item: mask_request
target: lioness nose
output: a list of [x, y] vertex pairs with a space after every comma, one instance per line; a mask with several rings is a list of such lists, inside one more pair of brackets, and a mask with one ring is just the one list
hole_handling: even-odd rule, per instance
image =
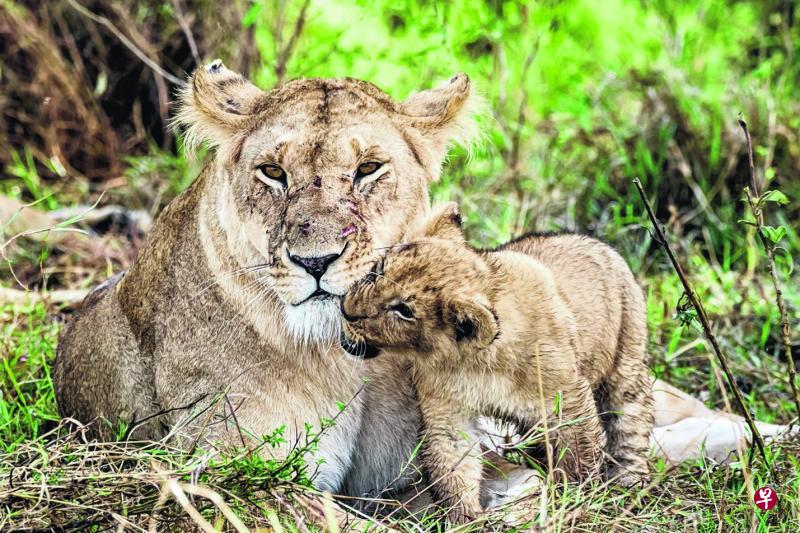
[[301, 266], [311, 275], [317, 280], [319, 280], [325, 272], [328, 266], [336, 260], [339, 256], [339, 254], [331, 254], [319, 257], [299, 257], [289, 253], [289, 257], [291, 261]]

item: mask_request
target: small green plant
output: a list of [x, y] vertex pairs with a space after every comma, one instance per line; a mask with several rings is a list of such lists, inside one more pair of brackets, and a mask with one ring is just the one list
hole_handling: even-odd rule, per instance
[[[745, 196], [749, 207], [754, 218], [754, 222], [750, 223], [755, 227], [767, 256], [767, 263], [773, 287], [775, 291], [775, 301], [780, 317], [781, 335], [788, 372], [788, 378], [798, 418], [800, 420], [800, 394], [798, 390], [796, 372], [792, 349], [788, 311], [782, 290], [782, 285], [776, 264], [775, 255], [781, 241], [787, 233], [787, 228], [783, 225], [775, 227], [765, 225], [764, 218], [764, 209], [767, 204], [772, 203], [779, 205], [785, 205], [789, 203], [787, 196], [779, 190], [771, 190], [759, 195], [757, 181], [755, 173], [751, 138], [745, 121], [740, 118], [739, 123], [744, 133], [747, 145], [750, 176], [750, 186], [744, 189]], [[791, 255], [787, 251], [788, 259], [791, 265]]]
[[[15, 149], [10, 150], [11, 163], [7, 168], [8, 173], [20, 180], [15, 183], [7, 183], [3, 188], [2, 192], [16, 198], [29, 197], [35, 202], [41, 202], [46, 209], [51, 210], [58, 208], [59, 204], [50, 186], [41, 179], [37, 167], [30, 149], [25, 147], [22, 153]], [[53, 167], [54, 172], [61, 176], [65, 175], [62, 167]]]

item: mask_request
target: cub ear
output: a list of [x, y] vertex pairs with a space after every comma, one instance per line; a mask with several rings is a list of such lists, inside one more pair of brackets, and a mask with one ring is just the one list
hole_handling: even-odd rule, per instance
[[429, 168], [433, 179], [438, 179], [444, 159], [450, 146], [457, 144], [469, 147], [478, 135], [478, 128], [474, 118], [483, 106], [482, 101], [472, 90], [469, 78], [462, 72], [452, 77], [449, 82], [439, 87], [413, 94], [400, 104], [400, 108], [407, 118], [411, 126], [419, 133], [421, 146], [418, 151], [424, 159], [423, 163]]
[[465, 243], [461, 225], [462, 221], [456, 202], [447, 202], [435, 208], [423, 224], [421, 236], [435, 238], [450, 240], [459, 243]]
[[266, 93], [256, 87], [239, 74], [225, 68], [221, 60], [217, 59], [209, 64], [197, 68], [185, 88], [179, 96], [179, 107], [173, 123], [177, 127], [185, 127], [185, 145], [190, 152], [205, 143], [212, 147], [224, 149], [228, 141], [259, 108], [259, 104]]
[[496, 315], [487, 302], [475, 298], [467, 299], [458, 298], [450, 302], [448, 306], [448, 319], [454, 328], [456, 341], [461, 345], [470, 345], [480, 349], [488, 347], [496, 338], [499, 334], [499, 325]]

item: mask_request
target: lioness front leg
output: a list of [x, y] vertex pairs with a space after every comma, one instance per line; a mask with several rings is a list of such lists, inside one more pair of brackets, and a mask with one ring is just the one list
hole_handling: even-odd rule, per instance
[[431, 488], [442, 506], [447, 510], [450, 521], [457, 523], [462, 523], [476, 517], [482, 510], [479, 499], [482, 468], [479, 443], [470, 438], [471, 421], [468, 416], [451, 412], [454, 406], [453, 402], [421, 398], [421, 409], [425, 427], [422, 454], [425, 471], [431, 484]]
[[559, 455], [565, 450], [561, 464], [568, 475], [575, 479], [582, 479], [593, 475], [599, 472], [602, 462], [605, 437], [594, 400], [591, 387], [586, 380], [581, 379], [572, 387], [567, 388], [562, 392], [561, 411], [553, 416], [553, 422], [557, 423], [556, 438]]

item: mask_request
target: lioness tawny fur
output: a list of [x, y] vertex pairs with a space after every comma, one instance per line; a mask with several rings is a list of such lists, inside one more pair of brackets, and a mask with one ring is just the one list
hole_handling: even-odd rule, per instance
[[576, 235], [523, 238], [494, 251], [475, 251], [464, 242], [455, 204], [447, 204], [426, 223], [419, 238], [391, 249], [368, 277], [356, 286], [342, 301], [344, 328], [343, 346], [356, 355], [376, 355], [380, 349], [403, 352], [412, 360], [414, 384], [418, 394], [425, 426], [423, 458], [426, 472], [454, 519], [459, 520], [481, 512], [478, 490], [482, 467], [479, 447], [467, 438], [478, 415], [512, 419], [525, 426], [547, 419], [562, 457], [561, 467], [574, 478], [599, 471], [605, 450], [608, 475], [627, 485], [640, 480], [647, 474], [648, 437], [653, 423], [651, 391], [647, 365], [645, 308], [643, 296], [624, 260], [613, 249], [593, 239]]

